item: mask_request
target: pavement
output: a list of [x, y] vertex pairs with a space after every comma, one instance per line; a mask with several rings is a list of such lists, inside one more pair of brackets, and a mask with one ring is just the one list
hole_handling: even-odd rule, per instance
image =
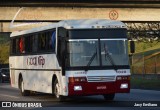
[[[19, 89], [13, 88], [11, 87], [9, 83], [0, 83], [0, 101], [5, 102], [9, 102], [14, 103], [12, 102], [19, 103], [31, 103], [29, 102], [37, 103], [41, 103], [43, 107], [41, 108], [36, 108], [38, 107], [33, 108], [29, 108], [25, 107], [26, 108], [19, 108], [18, 106], [18, 109], [38, 109], [42, 110], [45, 109], [49, 110], [54, 108], [54, 110], [64, 110], [69, 109], [84, 110], [82, 109], [89, 110], [113, 110], [131, 110], [136, 108], [136, 110], [138, 109], [145, 110], [159, 110], [160, 108], [160, 91], [147, 90], [135, 89], [131, 89], [131, 93], [116, 94], [114, 101], [105, 101], [101, 95], [89, 96], [78, 97], [78, 96], [69, 98], [64, 102], [58, 102], [56, 98], [52, 95], [51, 94], [37, 93], [35, 95], [29, 96], [21, 96]], [[11, 107], [13, 108], [6, 108], [9, 109], [17, 109], [17, 107], [15, 108]], [[5, 108], [0, 108], [0, 109], [4, 109]], [[145, 106], [142, 105], [145, 104]], [[157, 106], [154, 105], [158, 104], [157, 105]]]

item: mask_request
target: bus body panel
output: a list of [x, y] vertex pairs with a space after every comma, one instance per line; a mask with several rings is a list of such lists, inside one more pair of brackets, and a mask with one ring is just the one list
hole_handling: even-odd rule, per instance
[[[97, 82], [99, 83], [95, 82], [79, 83], [70, 83], [68, 86], [69, 90], [67, 91], [69, 91], [68, 95], [70, 96], [81, 95], [83, 96], [88, 95], [102, 95], [106, 94], [121, 93], [129, 93], [130, 91], [130, 81], [128, 80], [126, 80], [124, 81], [107, 82]], [[76, 86], [81, 86], [82, 88], [82, 90], [80, 91], [75, 91], [74, 88]], [[128, 87], [124, 89], [122, 89], [120, 88], [121, 84], [128, 84]]]
[[[102, 94], [119, 93], [128, 93], [130, 90], [130, 79], [128, 79], [130, 76], [130, 69], [118, 69], [117, 71], [113, 70], [97, 70], [79, 71], [66, 71], [66, 75], [68, 78], [69, 80], [69, 77], [85, 77], [87, 78], [87, 82], [82, 83], [80, 82], [71, 82], [73, 83], [68, 82], [68, 94], [69, 96], [80, 95], [95, 95]], [[82, 90], [80, 91], [75, 91], [74, 88], [76, 86], [82, 86]], [[126, 84], [129, 86], [126, 88], [121, 88], [121, 84]], [[117, 80], [117, 77], [127, 77], [127, 79]]]
[[[42, 55], [33, 55], [21, 56], [15, 57], [17, 56], [12, 56], [9, 58], [10, 62], [11, 82], [12, 87], [18, 88], [18, 83], [19, 75], [21, 74], [23, 78], [24, 84], [25, 89], [28, 90], [37, 91], [47, 93], [52, 93], [52, 79], [53, 75], [57, 75], [55, 76], [57, 77], [59, 82], [63, 82], [61, 81], [62, 79], [61, 68], [60, 68], [56, 59], [56, 55], [54, 54], [44, 54]], [[61, 87], [63, 86], [61, 85], [60, 85]]]
[[99, 77], [104, 76], [116, 76], [114, 77], [119, 76], [123, 75], [123, 76], [127, 75], [125, 76], [130, 75], [130, 69], [123, 69], [113, 70], [115, 69], [107, 70], [109, 69], [103, 70], [96, 70], [96, 67], [95, 70], [91, 70], [85, 71], [86, 70], [81, 70], [77, 71], [79, 70], [71, 71], [66, 71], [66, 76], [71, 77], [69, 76], [73, 76], [77, 77], [78, 75], [78, 77], [85, 76], [101, 76]]

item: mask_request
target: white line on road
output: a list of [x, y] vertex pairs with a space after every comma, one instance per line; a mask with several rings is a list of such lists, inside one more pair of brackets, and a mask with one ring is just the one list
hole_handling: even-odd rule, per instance
[[12, 98], [20, 98], [18, 97], [9, 95], [1, 94], [0, 95], [3, 96], [4, 96]]

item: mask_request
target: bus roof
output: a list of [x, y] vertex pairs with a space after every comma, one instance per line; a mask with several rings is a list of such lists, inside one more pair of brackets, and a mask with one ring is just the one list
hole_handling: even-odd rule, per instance
[[11, 37], [18, 36], [31, 33], [38, 32], [51, 29], [58, 27], [63, 27], [67, 29], [86, 29], [101, 28], [126, 28], [125, 24], [120, 21], [111, 20], [103, 19], [81, 19], [79, 20], [64, 20], [57, 23], [54, 23], [49, 25], [36, 28], [33, 28], [28, 30], [18, 31], [12, 32]]

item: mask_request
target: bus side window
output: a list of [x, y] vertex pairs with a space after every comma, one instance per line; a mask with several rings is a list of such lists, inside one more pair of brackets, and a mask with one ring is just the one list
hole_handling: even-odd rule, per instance
[[55, 48], [56, 38], [56, 32], [55, 31], [51, 31], [49, 34], [48, 38], [49, 38], [48, 44], [49, 46], [48, 45], [49, 48], [47, 49], [52, 50], [55, 52]]
[[55, 31], [47, 31], [49, 32], [40, 33], [38, 39], [38, 47], [39, 51], [43, 51], [47, 52], [53, 50], [54, 52], [55, 48], [55, 34], [56, 36]]
[[52, 45], [51, 47], [52, 42], [51, 39], [52, 41], [51, 35], [52, 37], [51, 32], [47, 32], [46, 35], [46, 41], [47, 39], [46, 44], [47, 47], [46, 48], [48, 51], [52, 49]]
[[24, 45], [25, 47], [24, 42], [24, 38], [22, 36], [19, 40], [19, 47], [20, 53], [25, 53], [25, 50]]
[[25, 49], [26, 53], [32, 52], [32, 42], [31, 37], [33, 36], [26, 36], [25, 39]]
[[37, 52], [38, 46], [38, 34], [37, 34], [33, 36], [32, 37], [32, 45], [33, 43], [32, 48], [33, 52]]
[[19, 50], [19, 42], [20, 38], [17, 38], [16, 41], [16, 53], [17, 55], [20, 51]]
[[14, 38], [15, 39], [11, 39], [11, 47], [10, 54], [16, 54], [16, 46], [15, 48], [16, 44], [16, 39]]
[[40, 33], [39, 36], [39, 50], [42, 51], [46, 49], [46, 38], [45, 33]]

